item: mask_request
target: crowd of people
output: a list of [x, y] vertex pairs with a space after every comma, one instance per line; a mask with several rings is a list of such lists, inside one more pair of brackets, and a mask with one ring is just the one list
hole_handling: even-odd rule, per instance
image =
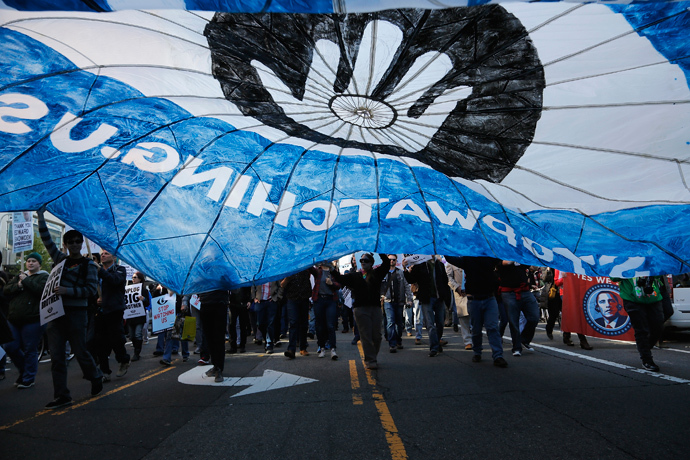
[[[353, 256], [352, 268], [342, 274], [335, 263], [327, 260], [285, 278], [249, 287], [181, 296], [155, 282], [147, 282], [145, 274], [136, 271], [129, 283], [143, 285], [138, 299], [149, 311], [155, 298], [174, 295], [176, 317], [197, 319], [194, 343], [199, 364], [212, 364], [205, 376], [223, 383], [226, 354], [244, 353], [249, 339], [270, 355], [288, 339], [283, 355], [289, 359], [309, 356], [308, 341], [316, 338], [316, 356], [337, 361], [339, 322], [343, 333], [353, 332], [352, 345], [360, 341], [366, 369], [378, 369], [378, 357], [383, 340], [391, 354], [404, 349], [402, 336], [414, 337], [414, 344], [421, 347], [423, 329], [427, 333], [430, 359], [439, 355], [447, 344], [443, 328], [450, 327], [459, 332], [464, 349], [472, 352], [472, 363], [482, 363], [485, 331], [493, 365], [506, 368], [502, 336], [508, 327], [512, 356], [519, 357], [526, 351], [533, 351], [532, 343], [538, 322], [546, 315], [546, 335], [551, 340], [562, 305], [564, 273], [552, 269], [525, 266], [515, 262], [488, 257], [412, 256], [399, 260], [397, 254], [379, 254], [381, 262], [376, 266], [374, 254], [363, 253], [358, 266]], [[52, 240], [40, 211], [38, 231], [54, 264], [65, 262], [64, 274], [52, 291], [61, 296], [65, 314], [41, 326], [38, 307], [49, 274], [41, 268], [42, 256], [34, 252], [26, 256], [26, 270], [11, 279], [2, 278], [3, 299], [7, 300], [0, 326], [0, 342], [20, 374], [15, 383], [18, 390], [34, 387], [39, 357], [38, 344], [45, 332], [49, 343], [54, 399], [45, 406], [50, 410], [73, 403], [67, 384], [67, 360], [74, 356], [85, 378], [91, 382], [91, 395], [98, 395], [113, 377], [109, 362], [112, 355], [117, 363], [116, 378], [126, 376], [131, 363], [141, 358], [143, 344], [148, 341], [149, 314], [124, 319], [127, 272], [106, 249], [92, 259], [81, 254], [83, 235], [72, 229], [63, 236], [63, 253]], [[658, 372], [650, 351], [659, 338], [664, 317], [661, 304], [666, 288], [662, 276], [620, 280], [620, 294], [635, 331], [635, 338], [644, 368]], [[189, 343], [176, 327], [158, 333], [155, 353], [164, 367], [172, 365], [173, 355], [181, 353], [184, 362], [190, 358]], [[578, 333], [581, 349], [593, 350], [585, 335]], [[565, 345], [573, 345], [569, 331], [562, 331]], [[126, 351], [126, 334], [132, 342], [133, 356]], [[0, 378], [4, 378], [5, 363], [0, 361]]]

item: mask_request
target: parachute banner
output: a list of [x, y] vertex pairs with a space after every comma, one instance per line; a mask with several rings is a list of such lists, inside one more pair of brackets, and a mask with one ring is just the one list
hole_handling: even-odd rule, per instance
[[688, 180], [690, 100], [690, 11], [684, 2], [634, 4], [512, 3], [457, 2], [457, 7], [439, 9], [425, 1], [387, 2], [273, 2], [262, 12], [264, 2], [138, 1], [136, 7], [177, 9], [134, 11], [128, 1], [6, 1], [0, 17], [0, 212], [46, 209], [94, 241], [180, 294], [259, 283], [293, 273], [316, 262], [361, 250], [385, 253], [483, 255], [553, 267], [579, 275], [623, 277], [687, 272], [690, 253], [685, 231], [690, 225]]

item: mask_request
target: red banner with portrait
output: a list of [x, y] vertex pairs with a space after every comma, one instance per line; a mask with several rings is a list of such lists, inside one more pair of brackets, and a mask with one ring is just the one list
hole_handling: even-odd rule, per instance
[[595, 337], [626, 341], [634, 341], [634, 332], [629, 318], [623, 307], [623, 302], [620, 297], [618, 285], [607, 277], [596, 277], [572, 274], [566, 274], [563, 285], [563, 300], [561, 330]]

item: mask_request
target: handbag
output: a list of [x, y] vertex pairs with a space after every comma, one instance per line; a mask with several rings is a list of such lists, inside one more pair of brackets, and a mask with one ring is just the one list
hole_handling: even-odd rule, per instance
[[194, 341], [196, 337], [196, 317], [185, 317], [184, 320], [183, 328], [180, 340], [187, 341]]
[[554, 282], [549, 289], [548, 298], [551, 299], [555, 299], [558, 295], [558, 287], [557, 287]]
[[176, 318], [172, 332], [171, 338], [174, 340], [180, 340], [180, 338], [182, 334], [185, 321], [185, 316], [181, 315]]

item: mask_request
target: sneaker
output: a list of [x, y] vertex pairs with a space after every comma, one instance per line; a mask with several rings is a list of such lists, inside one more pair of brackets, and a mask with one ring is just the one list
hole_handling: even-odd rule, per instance
[[358, 341], [359, 343], [359, 338], [354, 338], [351, 342], [352, 345], [357, 345]]
[[321, 346], [317, 346], [317, 353], [321, 353], [322, 349], [322, 348]]
[[398, 349], [402, 349], [404, 348], [402, 344], [397, 344], [396, 348]]
[[27, 389], [33, 387], [35, 384], [35, 382], [31, 381], [33, 382], [23, 382], [17, 385], [17, 388], [20, 389]]
[[259, 345], [263, 345], [263, 341], [261, 340], [255, 339], [253, 340], [254, 344]]
[[96, 378], [91, 381], [91, 396], [95, 396], [101, 393], [103, 389], [103, 378]]
[[394, 346], [393, 346], [389, 348], [390, 353], [395, 353], [397, 352], [397, 348]]
[[109, 372], [108, 374], [104, 373], [102, 378], [102, 382], [110, 382], [111, 380], [111, 375]]
[[160, 361], [161, 366], [162, 365], [167, 366], [171, 366], [172, 362], [170, 360], [162, 359]]
[[237, 348], [231, 348], [227, 350], [226, 349], [226, 354], [233, 354], [237, 353]]
[[507, 361], [502, 357], [499, 357], [494, 360], [494, 366], [500, 367], [503, 368], [507, 367], [508, 365]]
[[130, 367], [130, 362], [122, 362], [124, 363], [120, 363], [118, 372], [116, 374], [117, 377], [123, 377], [128, 371], [129, 365]]
[[172, 355], [178, 355], [179, 353], [179, 351], [177, 350], [173, 350], [172, 353]]
[[246, 348], [244, 347], [240, 347], [239, 349], [239, 353], [244, 353], [246, 352]]
[[465, 350], [469, 350], [468, 351], [473, 349], [473, 348], [472, 344], [469, 344], [465, 345]]
[[316, 336], [312, 333], [311, 332], [307, 333], [307, 337], [310, 339], [314, 339], [315, 337]]
[[221, 371], [217, 371], [214, 381], [216, 383], [222, 383], [224, 380], [224, 378]]
[[281, 347], [283, 343], [279, 340], [277, 341], [273, 344], [274, 349], [275, 348]]
[[458, 332], [459, 330], [459, 326], [456, 324], [453, 325], [453, 330], [454, 332]]
[[336, 352], [336, 349], [331, 349], [331, 359], [334, 360], [338, 360], [338, 356]]
[[70, 353], [66, 354], [66, 360], [69, 361], [73, 359], [74, 358], [74, 354], [73, 353]]
[[216, 375], [217, 369], [215, 366], [205, 372], [206, 377], [213, 377]]
[[420, 339], [415, 339], [415, 345], [422, 345], [422, 340]]
[[138, 354], [134, 354], [131, 359], [131, 362], [135, 362], [140, 360], [140, 355]]
[[644, 361], [643, 363], [643, 367], [648, 370], [655, 372], [659, 372], [660, 370], [659, 366], [657, 366], [651, 359], [647, 361]]
[[295, 352], [291, 350], [287, 350], [284, 352], [284, 356], [290, 359], [295, 359]]
[[481, 362], [481, 355], [475, 354], [472, 358], [472, 362], [477, 363]]
[[439, 342], [441, 346], [446, 346], [448, 343], [448, 341], [444, 339], [440, 339]]
[[318, 357], [320, 358], [324, 358], [325, 357], [325, 353], [326, 353], [325, 349], [321, 349], [318, 353]]
[[200, 357], [199, 361], [198, 359], [198, 364], [210, 364], [210, 359], [206, 357]]
[[300, 355], [303, 356], [309, 356], [309, 352], [306, 350], [300, 350]]
[[271, 354], [273, 353], [273, 349], [272, 347], [268, 348], [268, 347], [265, 349], [265, 353], [267, 354]]
[[183, 362], [187, 362], [189, 358], [188, 356], [183, 356], [182, 360]]
[[349, 328], [345, 328], [340, 332], [344, 333], [348, 333], [349, 332]]
[[193, 353], [193, 354], [197, 354], [197, 355], [201, 353], [200, 349], [198, 348], [196, 348]]
[[429, 354], [429, 357], [436, 357], [438, 354], [439, 353], [435, 350], [431, 350]]
[[47, 409], [55, 409], [71, 405], [74, 401], [70, 398], [65, 396], [61, 396], [50, 402], [44, 407]]
[[414, 334], [412, 332], [408, 332], [407, 335], [408, 337], [412, 337]]
[[522, 345], [523, 349], [530, 352], [534, 352], [534, 348], [529, 345], [530, 344], [525, 344], [523, 343]]
[[523, 354], [519, 351], [515, 351], [511, 354], [516, 357], [519, 357]]
[[153, 356], [155, 357], [162, 356], [164, 353], [160, 351], [154, 351]]
[[374, 361], [366, 364], [366, 369], [373, 370], [374, 370], [378, 369], [378, 365], [376, 361]]

